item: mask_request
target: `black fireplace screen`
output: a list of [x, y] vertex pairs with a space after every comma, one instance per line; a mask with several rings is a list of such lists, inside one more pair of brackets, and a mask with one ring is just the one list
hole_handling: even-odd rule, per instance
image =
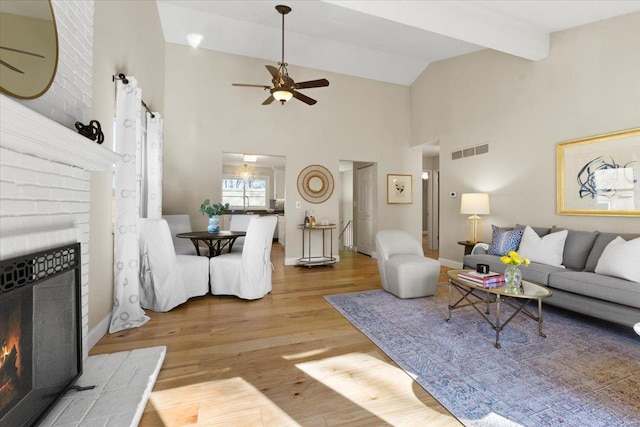
[[82, 372], [82, 353], [80, 244], [69, 245], [0, 262], [0, 426], [26, 426], [36, 424], [76, 380]]

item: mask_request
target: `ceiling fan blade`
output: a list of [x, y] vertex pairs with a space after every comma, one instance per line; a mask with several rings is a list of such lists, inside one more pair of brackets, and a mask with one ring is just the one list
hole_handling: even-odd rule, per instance
[[329, 81], [325, 79], [317, 79], [319, 80], [315, 80], [302, 82], [295, 83], [295, 88], [298, 89], [312, 88], [329, 86]]
[[275, 99], [271, 94], [262, 104], [263, 105], [268, 105], [272, 103]]
[[299, 100], [309, 105], [313, 105], [317, 103], [317, 101], [303, 94], [296, 91], [293, 91], [293, 96]]
[[265, 65], [265, 67], [266, 67], [273, 78], [273, 79], [278, 80], [280, 76], [278, 68], [275, 67], [270, 65]]
[[232, 86], [247, 87], [258, 87], [267, 90], [271, 89], [271, 87], [269, 86], [264, 85], [248, 84], [243, 84], [233, 83]]

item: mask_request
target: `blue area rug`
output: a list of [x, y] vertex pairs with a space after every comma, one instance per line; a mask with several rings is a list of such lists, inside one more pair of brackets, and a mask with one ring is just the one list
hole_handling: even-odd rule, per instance
[[543, 307], [543, 330], [548, 338], [538, 336], [536, 322], [520, 313], [500, 334], [501, 349], [494, 348], [495, 332], [472, 307], [455, 310], [449, 322], [443, 321], [447, 314], [448, 292], [445, 284], [440, 284], [436, 296], [409, 300], [400, 299], [382, 290], [335, 295], [325, 297], [331, 304], [465, 425], [472, 426], [640, 426], [640, 338], [632, 330], [578, 316], [547, 306]]

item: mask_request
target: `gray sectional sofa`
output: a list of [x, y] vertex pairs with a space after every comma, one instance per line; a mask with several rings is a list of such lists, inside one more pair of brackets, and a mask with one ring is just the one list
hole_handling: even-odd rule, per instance
[[[640, 283], [602, 274], [595, 273], [596, 265], [606, 246], [619, 235], [626, 240], [639, 237], [640, 234], [621, 234], [568, 230], [563, 253], [563, 262], [564, 268], [532, 262], [529, 266], [520, 268], [524, 280], [547, 286], [552, 290], [552, 296], [544, 300], [544, 304], [549, 304], [626, 326], [632, 326], [640, 321]], [[464, 268], [475, 269], [478, 263], [489, 264], [491, 271], [503, 272], [505, 267], [497, 255], [489, 255], [484, 248], [476, 246], [470, 255], [464, 256]], [[530, 227], [541, 237], [558, 230], [554, 228]], [[524, 225], [516, 225], [516, 229], [525, 229]]]

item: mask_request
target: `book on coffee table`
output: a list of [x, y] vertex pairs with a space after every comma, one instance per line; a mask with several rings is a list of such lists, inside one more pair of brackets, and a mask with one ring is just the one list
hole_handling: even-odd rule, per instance
[[504, 274], [493, 272], [485, 273], [479, 273], [472, 271], [464, 271], [466, 272], [459, 273], [458, 276], [463, 279], [468, 280], [481, 285], [486, 288], [493, 288], [498, 287], [503, 285], [506, 281]]

